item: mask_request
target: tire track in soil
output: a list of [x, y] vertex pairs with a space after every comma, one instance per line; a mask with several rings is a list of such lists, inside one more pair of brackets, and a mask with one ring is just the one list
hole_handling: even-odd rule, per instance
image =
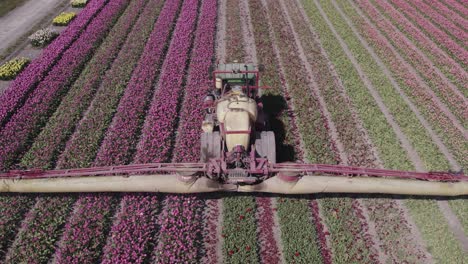
[[[457, 171], [460, 170], [460, 166], [451, 154], [438, 135], [434, 131], [413, 103], [408, 98], [404, 93], [390, 71], [376, 54], [374, 51], [358, 32], [357, 30], [349, 19], [338, 6], [335, 0], [332, 0], [332, 4], [344, 19], [353, 32], [371, 56], [373, 60], [377, 63], [392, 84], [392, 85], [398, 92], [400, 96], [411, 109], [430, 136], [433, 142], [435, 142], [438, 148], [449, 162], [453, 170]], [[464, 250], [468, 252], [468, 239], [464, 234], [463, 228], [460, 222], [449, 206], [447, 201], [438, 201], [438, 206], [444, 214], [450, 227], [457, 238], [460, 242]], [[422, 171], [425, 169], [420, 158], [412, 160], [417, 170]]]
[[[369, 157], [363, 162], [358, 162], [354, 161], [350, 163], [358, 166], [369, 166], [383, 168], [383, 163], [379, 156], [375, 146], [370, 139], [368, 132], [364, 127], [361, 120], [358, 116], [356, 110], [352, 104], [337, 73], [332, 64], [326, 52], [321, 44], [318, 40], [319, 39], [309, 19], [301, 5], [300, 0], [295, 0], [295, 6], [299, 16], [305, 21], [311, 36], [316, 40], [319, 52], [326, 62], [328, 69], [333, 77], [334, 86], [338, 89], [345, 102], [344, 104], [349, 110], [351, 112], [352, 118], [350, 125], [354, 125], [359, 132], [360, 138], [367, 147], [367, 151], [364, 153]], [[411, 251], [418, 252], [425, 251], [423, 254], [429, 263], [433, 263], [432, 256], [426, 251], [422, 249], [426, 247], [423, 241], [420, 233], [403, 204], [390, 200], [386, 202], [390, 206], [397, 205], [396, 209], [398, 213], [403, 219], [409, 229], [412, 236], [400, 239], [403, 241], [410, 241], [414, 239], [415, 243], [407, 243], [412, 244], [419, 245]], [[365, 201], [374, 203], [372, 200], [368, 201], [366, 199], [362, 199], [364, 205], [369, 206]], [[356, 155], [363, 155], [357, 152], [353, 154]], [[352, 149], [350, 154], [356, 151]], [[397, 218], [397, 222], [400, 222]]]
[[[388, 109], [384, 104], [381, 98], [357, 61], [346, 44], [336, 31], [328, 17], [323, 10], [317, 0], [313, 0], [325, 21], [335, 37], [361, 77], [361, 79], [364, 83], [376, 102], [397, 136], [401, 144], [407, 153], [409, 158], [414, 165], [417, 171], [424, 171], [424, 167], [420, 157], [410, 143], [408, 139], [394, 119]], [[464, 248], [468, 248], [468, 238], [466, 237], [459, 221], [452, 212], [447, 215], [444, 214], [448, 221], [449, 227], [459, 241], [460, 245]], [[437, 201], [439, 208], [444, 206], [443, 201]]]

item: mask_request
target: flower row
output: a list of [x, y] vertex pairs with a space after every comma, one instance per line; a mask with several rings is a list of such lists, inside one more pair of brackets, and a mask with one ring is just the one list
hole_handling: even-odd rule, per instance
[[79, 77], [74, 83], [68, 94], [64, 97], [54, 114], [48, 121], [46, 125], [35, 140], [32, 146], [22, 159], [21, 164], [26, 167], [33, 167], [52, 168], [60, 152], [86, 110], [89, 106], [98, 88], [107, 69], [109, 69], [112, 63], [117, 56], [120, 50], [131, 30], [138, 30], [133, 27], [147, 1], [145, 0], [138, 1], [132, 1], [130, 5], [116, 23], [105, 39], [81, 73]]
[[146, 43], [150, 35], [154, 28], [155, 23], [164, 3], [158, 0], [151, 0], [133, 27], [136, 30], [132, 30], [128, 36], [117, 57], [113, 62], [110, 69], [106, 71], [99, 88], [84, 116], [77, 126], [73, 134], [67, 143], [65, 149], [59, 158], [57, 164], [58, 167], [90, 167], [93, 163], [95, 156], [99, 149], [100, 144], [111, 121], [120, 100], [125, 91], [127, 85], [143, 51]]
[[32, 46], [39, 47], [44, 47], [57, 37], [60, 34], [56, 31], [48, 28], [44, 28], [46, 29], [41, 29], [37, 31], [29, 37]]
[[76, 13], [74, 12], [62, 12], [62, 13], [55, 17], [52, 22], [54, 26], [65, 26], [69, 24], [76, 16]]
[[451, 38], [444, 32], [429, 22], [428, 24], [427, 19], [416, 10], [410, 4], [405, 1], [399, 0], [392, 0], [391, 2], [398, 8], [410, 19], [426, 32], [430, 36], [435, 39], [436, 43], [445, 48], [452, 57], [454, 59], [464, 64], [468, 64], [468, 54], [463, 47], [462, 47]]
[[85, 7], [88, 2], [88, 0], [72, 0], [71, 2], [71, 6], [75, 8], [81, 8]]
[[[392, 5], [385, 1], [376, 1], [373, 7], [369, 2], [357, 1], [360, 6], [364, 4], [367, 7], [362, 10], [375, 13], [375, 8], [380, 9], [380, 16], [389, 18], [393, 23], [388, 23], [386, 19], [382, 21], [389, 25], [386, 28], [392, 29], [393, 34], [386, 33], [390, 36], [400, 35], [397, 28], [406, 34], [397, 39], [391, 41], [397, 45], [401, 45], [400, 42], [405, 43], [409, 43], [404, 50], [412, 51], [415, 55], [410, 61], [417, 59], [427, 61], [424, 57], [426, 56], [430, 59], [431, 63], [414, 62], [414, 65], [424, 65], [429, 71], [437, 73], [437, 67], [449, 78], [451, 82], [455, 84], [459, 87], [463, 87], [468, 81], [468, 76], [465, 70], [441, 49], [427, 36], [417, 27], [410, 22], [408, 20], [405, 16], [397, 11]], [[403, 42], [405, 36], [412, 41], [410, 42], [407, 40]], [[419, 48], [424, 53], [418, 52]], [[419, 55], [424, 54], [425, 56]]]
[[27, 58], [17, 58], [10, 60], [1, 65], [0, 66], [0, 80], [11, 80], [15, 78], [30, 62], [31, 61]]
[[428, 1], [429, 2], [432, 8], [436, 10], [439, 14], [443, 15], [446, 19], [450, 20], [458, 26], [458, 27], [463, 28], [467, 26], [467, 21], [455, 11], [449, 8], [440, 1], [429, 1], [425, 0], [426, 5]]
[[108, 1], [97, 0], [93, 0], [90, 5], [80, 13], [74, 21], [45, 49], [42, 52], [41, 56], [33, 61], [9, 86], [0, 96], [0, 102], [3, 102], [0, 106], [0, 127], [4, 125], [17, 108], [22, 104], [27, 96], [46, 75], [51, 68], [59, 59], [64, 51], [76, 40], [83, 30], [101, 10]]

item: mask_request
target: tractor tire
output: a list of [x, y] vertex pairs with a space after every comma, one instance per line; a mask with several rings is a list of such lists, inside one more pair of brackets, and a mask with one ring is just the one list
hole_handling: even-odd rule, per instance
[[258, 156], [263, 158], [267, 158], [269, 162], [273, 164], [276, 163], [276, 145], [274, 132], [270, 131], [264, 131], [260, 133], [257, 133], [255, 143], [255, 148]]
[[208, 162], [210, 159], [215, 158], [220, 158], [221, 156], [221, 138], [220, 133], [216, 131], [217, 132], [214, 132], [202, 133], [201, 138], [201, 147], [200, 158], [201, 162]]

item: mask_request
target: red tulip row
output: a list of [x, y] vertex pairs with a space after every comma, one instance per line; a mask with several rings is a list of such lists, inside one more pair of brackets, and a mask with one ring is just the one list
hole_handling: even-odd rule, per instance
[[44, 128], [34, 142], [31, 148], [25, 155], [22, 160], [22, 165], [26, 167], [44, 167], [48, 168], [53, 167], [54, 162], [83, 115], [85, 111], [89, 106], [96, 92], [107, 69], [110, 68], [112, 63], [117, 56], [120, 50], [131, 30], [140, 30], [133, 27], [132, 28], [148, 0], [139, 0], [137, 1], [132, 1], [124, 13], [119, 19], [104, 41], [81, 73], [80, 76], [74, 84]]
[[[214, 53], [214, 40], [217, 11], [216, 0], [206, 0], [201, 3], [197, 28], [194, 41], [185, 89], [184, 100], [182, 104], [176, 142], [173, 158], [173, 162], [195, 162], [199, 160], [199, 138], [201, 131], [200, 126], [203, 116], [202, 102], [209, 86], [209, 68], [212, 62]], [[184, 263], [194, 261], [199, 256], [202, 245], [200, 239], [202, 228], [204, 203], [199, 196], [192, 195], [184, 196], [177, 196], [171, 195], [166, 198], [166, 208], [162, 217], [158, 245], [156, 249], [156, 263]]]
[[38, 86], [28, 98], [22, 108], [17, 111], [11, 118], [9, 122], [0, 133], [0, 170], [8, 168], [24, 150], [30, 144], [30, 140], [36, 136], [38, 131], [45, 123], [56, 108], [62, 97], [68, 90], [71, 84], [80, 72], [83, 66], [87, 61], [94, 50], [100, 43], [105, 36], [109, 29], [127, 6], [128, 2], [120, 0], [106, 5], [102, 11], [90, 24], [80, 37], [63, 55], [59, 62]]
[[256, 197], [257, 211], [257, 216], [258, 222], [257, 238], [259, 246], [260, 263], [280, 263], [281, 261], [279, 249], [277, 245], [277, 238], [272, 230], [281, 228], [275, 225], [273, 213], [276, 208], [273, 208], [272, 203], [272, 198], [268, 197]]
[[447, 19], [452, 21], [454, 23], [459, 27], [463, 29], [468, 27], [468, 21], [453, 10], [449, 8], [440, 1], [430, 1], [426, 0], [424, 1], [427, 5], [429, 3], [434, 10]]
[[[468, 37], [468, 32], [467, 34], [464, 28], [460, 28], [447, 18], [436, 11], [429, 5], [420, 0], [416, 1], [413, 1], [413, 7], [419, 11], [423, 16], [428, 17], [431, 22], [435, 25], [443, 30], [462, 45], [465, 46], [467, 45]], [[436, 2], [438, 1], [433, 1]]]
[[130, 163], [136, 147], [139, 136], [138, 132], [140, 131], [151, 96], [154, 90], [155, 83], [159, 75], [166, 51], [169, 44], [174, 23], [177, 17], [177, 13], [180, 8], [182, 1], [171, 1], [166, 4], [160, 15], [153, 31], [146, 45], [142, 55], [134, 71], [114, 116], [112, 122], [107, 131], [96, 158], [95, 164], [103, 166], [107, 165], [124, 164]]
[[445, 48], [452, 57], [456, 60], [466, 65], [468, 64], [468, 52], [465, 51], [464, 47], [462, 47], [452, 39], [444, 32], [438, 28], [433, 25], [429, 22], [410, 5], [406, 2], [401, 0], [392, 0], [391, 2], [398, 8], [419, 27], [423, 29], [426, 33], [426, 34], [435, 39], [436, 43]]
[[40, 57], [31, 62], [28, 66], [9, 86], [0, 96], [0, 128], [6, 123], [11, 116], [24, 101], [27, 96], [34, 88], [47, 74], [53, 65], [58, 61], [65, 50], [76, 40], [86, 27], [101, 10], [108, 0], [93, 0], [86, 8], [82, 10], [69, 26], [49, 45], [44, 49]]
[[[413, 43], [406, 39], [403, 34], [399, 33], [391, 23], [386, 20], [378, 19], [380, 20], [374, 20], [375, 25], [391, 39], [394, 44], [413, 65], [420, 74], [427, 80], [429, 85], [440, 98], [455, 115], [461, 120], [465, 120], [468, 115], [467, 109], [459, 106], [464, 104], [464, 99], [456, 94], [447, 84], [443, 79], [434, 74], [433, 63], [422, 56]], [[371, 18], [380, 13], [366, 0], [362, 0], [357, 2], [363, 11], [369, 14]], [[388, 4], [383, 2], [379, 2], [386, 11], [387, 12], [391, 12], [392, 17], [396, 14], [394, 9], [388, 7]], [[468, 83], [468, 76], [465, 71], [460, 77], [463, 82]], [[404, 24], [404, 21], [398, 19], [398, 24]]]
[[[427, 36], [417, 27], [410, 22], [408, 20], [405, 16], [397, 11], [392, 5], [385, 1], [376, 1], [373, 8], [370, 3], [364, 2], [367, 7], [362, 9], [366, 11], [369, 7], [369, 11], [378, 8], [384, 16], [388, 17], [394, 21], [384, 28], [392, 29], [392, 34], [387, 33], [388, 36], [399, 35], [398, 30], [395, 27], [399, 28], [403, 31], [408, 38], [412, 40], [412, 44], [405, 49], [399, 48], [403, 51], [408, 50], [406, 51], [415, 50], [412, 52], [418, 52], [417, 48], [424, 52], [424, 54], [430, 58], [433, 64], [437, 66], [449, 79], [459, 87], [464, 87], [468, 82], [468, 75], [464, 69], [441, 49]], [[415, 61], [415, 65], [421, 64], [422, 65], [426, 65], [425, 68], [434, 70], [434, 66], [430, 64], [418, 62]], [[395, 38], [395, 40], [391, 41], [397, 45], [402, 41]], [[420, 58], [419, 60], [424, 59], [419, 55], [414, 55], [414, 59]], [[359, 0], [358, 4], [363, 5]], [[392, 28], [392, 23], [396, 26]], [[388, 24], [388, 23], [385, 19], [385, 23]], [[382, 15], [378, 14], [380, 18]], [[375, 17], [370, 16], [371, 19]], [[377, 11], [371, 11], [375, 13]]]
[[112, 64], [111, 68], [107, 71], [97, 92], [91, 104], [86, 113], [77, 126], [74, 133], [67, 143], [64, 151], [60, 157], [57, 164], [58, 167], [90, 167], [93, 163], [95, 157], [106, 130], [111, 122], [116, 109], [142, 53], [149, 36], [153, 30], [155, 22], [164, 3], [162, 0], [152, 0], [148, 4], [134, 26], [135, 29], [129, 34], [125, 43], [121, 49], [118, 56]]
[[422, 85], [411, 72], [410, 67], [406, 62], [399, 60], [385, 37], [380, 34], [372, 25], [362, 20], [357, 14], [351, 18], [357, 20], [356, 24], [360, 26], [358, 28], [361, 33], [366, 38], [390, 69], [396, 75], [406, 93], [415, 103], [427, 119], [433, 128], [437, 129], [440, 137], [444, 140], [444, 142], [452, 151], [458, 161], [463, 163], [466, 155], [463, 142], [465, 141], [463, 133], [455, 128], [450, 120], [432, 96]]
[[[167, 111], [176, 111], [175, 107], [178, 101], [177, 95], [170, 96], [170, 92], [181, 90], [182, 80], [190, 52], [191, 40], [196, 25], [198, 6], [199, 2], [195, 0], [186, 0], [183, 5], [164, 64], [154, 96], [153, 102], [147, 116], [145, 125], [143, 129], [141, 143], [151, 138], [157, 141], [160, 130], [173, 130], [173, 121], [165, 126], [158, 126], [163, 120], [153, 119], [157, 108], [167, 107]], [[117, 217], [117, 224], [112, 227], [111, 236], [105, 249], [105, 263], [120, 261], [141, 262], [145, 258], [138, 258], [138, 255], [151, 255], [148, 251], [152, 249], [153, 240], [156, 238], [154, 232], [156, 228], [154, 220], [158, 212], [154, 210], [143, 213], [142, 220], [137, 223], [126, 217], [122, 219], [121, 215], [133, 215], [135, 208], [144, 208], [150, 206], [143, 202], [125, 197], [121, 213]], [[170, 196], [166, 201], [166, 205], [160, 218], [161, 232], [168, 229], [172, 232], [180, 232], [169, 225], [164, 226], [166, 222], [171, 221], [171, 213], [179, 213], [179, 209], [184, 211], [184, 218], [176, 219], [176, 226], [185, 226], [186, 221], [197, 221], [192, 215], [199, 206], [194, 202], [192, 208], [192, 201], [186, 200], [181, 202], [175, 200]], [[170, 154], [166, 152], [164, 156], [158, 156], [159, 145], [137, 150], [135, 162], [148, 162], [152, 157], [157, 161], [167, 160]], [[164, 243], [157, 246], [155, 256], [157, 262], [172, 261], [165, 253]], [[192, 230], [185, 230], [184, 234], [191, 236], [195, 234]], [[149, 157], [142, 158], [147, 150]], [[177, 113], [173, 112], [172, 118], [176, 118]], [[193, 257], [193, 252], [186, 255]], [[176, 242], [172, 247], [180, 245]], [[171, 256], [177, 258], [181, 256]]]

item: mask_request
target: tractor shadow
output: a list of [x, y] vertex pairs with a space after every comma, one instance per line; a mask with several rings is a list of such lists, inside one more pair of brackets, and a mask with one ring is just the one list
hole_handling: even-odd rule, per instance
[[291, 162], [295, 161], [297, 156], [295, 151], [294, 146], [286, 143], [287, 132], [285, 125], [281, 119], [283, 117], [287, 115], [287, 103], [283, 96], [277, 95], [262, 95], [263, 108], [268, 117], [268, 122], [267, 129], [273, 131], [275, 135], [276, 145], [277, 162]]

